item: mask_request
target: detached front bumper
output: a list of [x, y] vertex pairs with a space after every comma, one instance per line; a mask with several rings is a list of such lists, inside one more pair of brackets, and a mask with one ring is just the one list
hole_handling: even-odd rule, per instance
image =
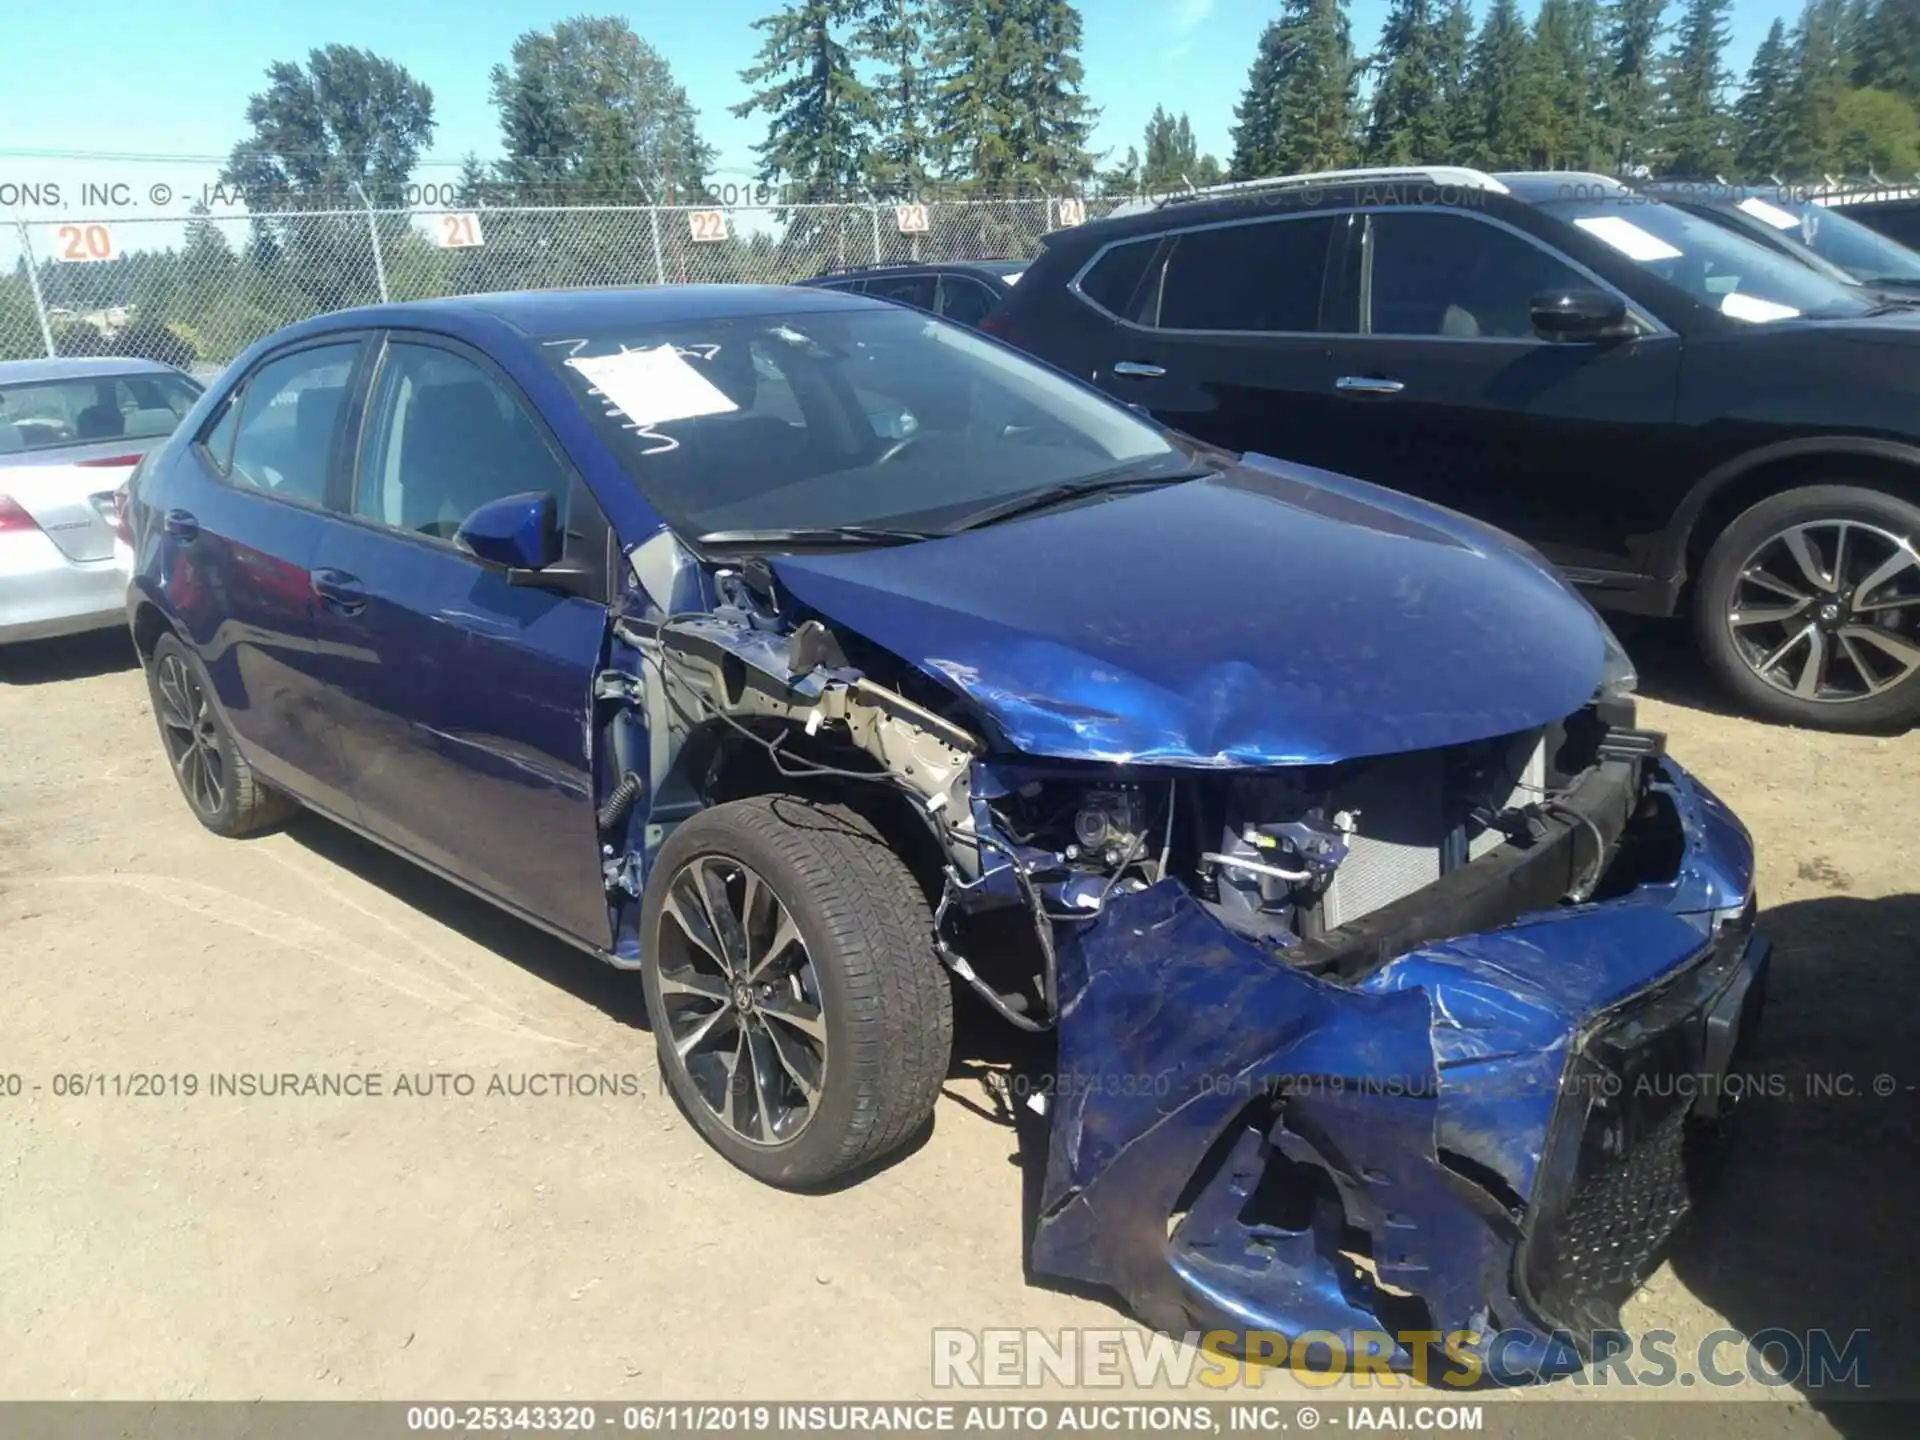
[[1032, 1252], [1036, 1270], [1116, 1288], [1145, 1320], [1172, 1331], [1268, 1332], [1287, 1337], [1327, 1331], [1345, 1348], [1410, 1368], [1423, 1331], [1466, 1353], [1501, 1331], [1500, 1373], [1526, 1373], [1557, 1343], [1587, 1353], [1596, 1331], [1617, 1328], [1619, 1305], [1656, 1265], [1690, 1206], [1683, 1147], [1689, 1131], [1724, 1114], [1739, 1043], [1752, 1029], [1764, 993], [1768, 944], [1751, 933], [1752, 849], [1745, 832], [1720, 802], [1670, 760], [1653, 766], [1650, 791], [1682, 847], [1672, 874], [1601, 903], [1532, 910], [1502, 928], [1421, 944], [1342, 984], [1320, 979], [1231, 933], [1171, 882], [1118, 900], [1061, 945], [1060, 1057], [1048, 1174]]

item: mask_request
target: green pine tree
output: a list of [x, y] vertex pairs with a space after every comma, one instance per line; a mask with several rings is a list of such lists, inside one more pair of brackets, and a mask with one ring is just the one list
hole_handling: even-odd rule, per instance
[[1837, 113], [1848, 88], [1852, 69], [1851, 33], [1856, 16], [1848, 0], [1809, 0], [1794, 33], [1792, 68], [1782, 141], [1783, 165], [1798, 179], [1818, 179], [1832, 169], [1842, 168]]
[[1548, 141], [1543, 129], [1534, 41], [1518, 10], [1517, 0], [1494, 0], [1473, 47], [1469, 84], [1479, 122], [1473, 159], [1487, 168], [1526, 168], [1536, 164]]
[[1344, 0], [1285, 0], [1281, 14], [1264, 31], [1243, 100], [1237, 108], [1232, 174], [1245, 179], [1337, 168], [1350, 162], [1357, 148], [1354, 95], [1358, 73]]
[[1664, 99], [1658, 142], [1663, 170], [1677, 176], [1707, 179], [1728, 174], [1733, 164], [1732, 137], [1723, 95], [1730, 79], [1719, 58], [1728, 43], [1728, 21], [1732, 0], [1686, 0], [1665, 69]]
[[1874, 0], [1859, 25], [1854, 83], [1899, 95], [1911, 105], [1920, 105], [1920, 0]]
[[759, 87], [749, 99], [732, 107], [733, 115], [744, 118], [763, 112], [767, 117], [767, 139], [755, 146], [762, 181], [790, 186], [806, 197], [824, 201], [864, 194], [872, 135], [881, 118], [875, 95], [857, 74], [854, 54], [843, 33], [863, 18], [868, 0], [794, 0], [786, 8], [753, 23], [765, 36], [754, 65], [740, 74], [744, 84]]
[[1783, 20], [1775, 19], [1756, 51], [1743, 87], [1734, 107], [1734, 121], [1739, 140], [1736, 152], [1736, 164], [1747, 180], [1784, 179], [1787, 162], [1785, 145], [1792, 74], [1792, 58]]
[[1444, 0], [1435, 20], [1434, 69], [1437, 82], [1436, 104], [1439, 115], [1444, 159], [1457, 162], [1475, 155], [1479, 147], [1481, 120], [1472, 85], [1471, 59], [1473, 50], [1474, 24], [1470, 0]]
[[1364, 144], [1364, 156], [1370, 164], [1403, 165], [1439, 163], [1447, 158], [1451, 147], [1444, 102], [1446, 78], [1441, 62], [1442, 40], [1430, 0], [1392, 0], [1383, 28], [1378, 51], [1366, 62], [1377, 77], [1371, 101]]
[[878, 133], [870, 154], [871, 188], [884, 195], [909, 196], [920, 192], [929, 180], [933, 145], [928, 121], [933, 79], [924, 62], [933, 19], [924, 0], [876, 0], [878, 5], [856, 36], [860, 56], [880, 67], [873, 89], [878, 112]]
[[1098, 112], [1088, 105], [1083, 93], [1082, 22], [1078, 9], [1066, 0], [939, 0], [932, 63], [938, 74], [933, 100], [934, 129], [938, 138], [943, 176], [990, 193], [1059, 192], [1077, 187], [1093, 175], [1094, 158], [1086, 146]]
[[1220, 177], [1220, 166], [1214, 157], [1200, 153], [1188, 116], [1183, 112], [1177, 119], [1158, 105], [1146, 128], [1144, 139], [1144, 158], [1140, 171], [1140, 184], [1148, 193], [1161, 194], [1214, 184]]
[[1527, 108], [1536, 163], [1552, 169], [1589, 169], [1606, 163], [1608, 147], [1602, 134], [1595, 77], [1598, 47], [1596, 34], [1597, 16], [1592, 0], [1543, 0], [1535, 22], [1532, 52], [1532, 93]]
[[1603, 85], [1604, 131], [1608, 150], [1617, 165], [1628, 170], [1643, 163], [1653, 148], [1658, 101], [1658, 47], [1667, 0], [1613, 0], [1608, 13], [1605, 80]]

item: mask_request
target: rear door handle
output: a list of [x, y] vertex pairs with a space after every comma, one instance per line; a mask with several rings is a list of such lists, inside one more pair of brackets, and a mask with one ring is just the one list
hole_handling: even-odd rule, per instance
[[1335, 388], [1342, 393], [1377, 395], [1393, 395], [1401, 393], [1405, 388], [1404, 382], [1380, 376], [1342, 376], [1335, 381]]
[[342, 615], [356, 615], [365, 608], [368, 596], [357, 578], [348, 573], [332, 569], [319, 569], [312, 572], [311, 587], [314, 594], [329, 610]]
[[1164, 367], [1158, 365], [1140, 362], [1123, 361], [1113, 364], [1112, 373], [1117, 376], [1140, 378], [1163, 378], [1167, 373]]
[[192, 541], [199, 533], [199, 524], [196, 517], [188, 511], [176, 508], [166, 511], [163, 521], [163, 526], [166, 533], [186, 541]]

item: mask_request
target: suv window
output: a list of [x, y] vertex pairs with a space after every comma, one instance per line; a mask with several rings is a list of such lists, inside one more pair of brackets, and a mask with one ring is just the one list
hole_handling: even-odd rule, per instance
[[1230, 225], [1178, 234], [1163, 280], [1158, 319], [1161, 328], [1245, 332], [1308, 332], [1318, 330], [1329, 245], [1336, 231], [1335, 216], [1315, 217]]
[[265, 361], [250, 374], [238, 404], [240, 413], [227, 472], [232, 482], [313, 504], [323, 502], [334, 430], [360, 344], [356, 341], [306, 349]]
[[958, 324], [976, 328], [998, 301], [996, 295], [984, 284], [964, 276], [946, 275], [941, 279], [939, 295], [939, 314]]
[[1127, 319], [1135, 318], [1134, 298], [1160, 245], [1159, 236], [1150, 239], [1115, 245], [1104, 254], [1081, 279], [1079, 289], [1086, 298], [1112, 314]]
[[550, 492], [564, 512], [571, 488], [565, 471], [520, 403], [474, 361], [436, 346], [395, 341], [387, 350], [375, 393], [355, 491], [354, 513], [394, 527], [438, 538], [451, 538], [467, 517], [484, 504], [516, 494]]
[[1370, 216], [1371, 282], [1370, 330], [1373, 334], [1462, 338], [1532, 338], [1531, 301], [1536, 294], [1553, 289], [1592, 288], [1593, 282], [1548, 252], [1501, 227], [1464, 215], [1418, 211], [1376, 213]]
[[928, 311], [934, 310], [937, 277], [932, 274], [900, 277], [871, 277], [867, 280], [865, 293], [869, 296], [906, 304]]

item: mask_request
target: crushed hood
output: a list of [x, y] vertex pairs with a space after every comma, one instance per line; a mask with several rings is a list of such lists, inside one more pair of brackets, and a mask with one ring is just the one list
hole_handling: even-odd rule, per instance
[[964, 693], [1016, 750], [1038, 757], [1212, 767], [1308, 764], [1449, 745], [1539, 726], [1571, 713], [1593, 696], [1604, 663], [1601, 628], [1588, 606], [1511, 539], [1453, 513], [1329, 472], [1252, 456], [1226, 474], [901, 547], [778, 558], [774, 570], [794, 598]]

